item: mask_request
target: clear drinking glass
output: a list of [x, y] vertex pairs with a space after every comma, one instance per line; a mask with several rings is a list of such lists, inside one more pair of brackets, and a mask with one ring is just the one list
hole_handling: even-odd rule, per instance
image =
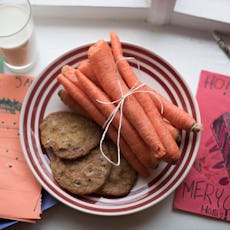
[[36, 48], [34, 30], [34, 25], [32, 15], [32, 11], [30, 3], [28, 0], [0, 0], [0, 53], [4, 59], [4, 63], [11, 71], [23, 73], [27, 71], [34, 65], [36, 58]]

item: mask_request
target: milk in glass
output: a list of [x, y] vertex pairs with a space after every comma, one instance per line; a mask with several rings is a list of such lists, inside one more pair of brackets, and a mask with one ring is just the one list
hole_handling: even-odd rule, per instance
[[33, 29], [33, 21], [31, 15], [31, 11], [30, 7], [23, 4], [9, 4], [5, 3], [5, 4], [0, 5], [0, 54], [3, 56], [5, 63], [10, 69], [17, 70], [28, 68], [34, 64], [36, 54], [35, 49], [35, 41]]

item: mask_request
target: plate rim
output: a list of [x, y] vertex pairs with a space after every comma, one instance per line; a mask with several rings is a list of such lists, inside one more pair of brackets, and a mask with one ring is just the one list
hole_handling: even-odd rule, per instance
[[[65, 201], [62, 197], [59, 196], [47, 186], [39, 176], [32, 164], [27, 153], [26, 145], [24, 145], [23, 134], [20, 133], [24, 131], [23, 119], [26, 105], [31, 95], [32, 91], [34, 87], [38, 82], [41, 77], [55, 64], [63, 59], [68, 55], [86, 48], [94, 43], [89, 43], [69, 50], [64, 53], [56, 58], [48, 64], [34, 80], [25, 97], [21, 112], [20, 121], [20, 128], [19, 126], [20, 134], [20, 141], [22, 148], [24, 156], [29, 167], [35, 177], [42, 186], [45, 189], [58, 200], [63, 203], [77, 210], [82, 211], [86, 213], [105, 216], [117, 216], [135, 213], [150, 207], [158, 203], [170, 195], [179, 185], [187, 175], [191, 168], [195, 160], [199, 148], [201, 135], [199, 133], [197, 136], [196, 142], [191, 159], [181, 178], [174, 183], [172, 187], [159, 198], [153, 202], [149, 202], [147, 205], [141, 206], [137, 208], [126, 211], [120, 212], [100, 212], [92, 210], [85, 209], [80, 207], [77, 207], [70, 203]], [[197, 101], [192, 93], [190, 88], [179, 72], [167, 61], [159, 55], [152, 51], [138, 45], [126, 42], [122, 42], [123, 45], [131, 46], [144, 51], [149, 54], [153, 55], [162, 61], [168, 66], [177, 74], [184, 85], [190, 96], [195, 110], [196, 115], [196, 119], [199, 123], [201, 120], [199, 108]]]

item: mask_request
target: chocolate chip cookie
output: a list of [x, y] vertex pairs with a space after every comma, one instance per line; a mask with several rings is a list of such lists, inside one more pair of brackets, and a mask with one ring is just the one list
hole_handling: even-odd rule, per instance
[[[131, 190], [135, 184], [137, 179], [137, 174], [135, 170], [131, 167], [124, 157], [121, 156], [120, 166], [115, 166], [113, 165], [111, 169], [110, 174], [104, 185], [102, 187], [97, 193], [103, 196], [110, 196], [119, 197], [127, 195]], [[115, 162], [117, 161], [117, 149], [115, 144], [110, 141], [105, 142], [107, 143], [111, 157], [112, 161]]]
[[98, 145], [100, 140], [102, 131], [100, 127], [96, 123], [91, 120], [81, 116], [73, 112], [65, 111], [59, 111], [50, 114], [42, 121], [39, 128], [40, 128], [41, 143], [45, 149], [54, 153], [59, 157], [65, 159], [75, 159], [82, 156], [86, 155], [89, 151]]
[[[64, 160], [57, 157], [52, 158], [50, 163], [53, 176], [59, 185], [68, 191], [75, 194], [81, 195], [85, 195], [94, 193], [102, 187], [109, 175], [112, 166], [104, 157], [101, 153], [100, 148], [96, 147], [95, 149], [91, 150], [89, 154], [75, 160]], [[111, 156], [110, 155], [107, 148], [104, 144], [103, 149], [107, 156]]]

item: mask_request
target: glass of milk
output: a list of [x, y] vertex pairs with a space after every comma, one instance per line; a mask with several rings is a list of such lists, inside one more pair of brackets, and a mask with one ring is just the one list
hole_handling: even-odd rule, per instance
[[3, 57], [5, 66], [6, 66], [12, 71], [18, 73], [24, 73], [30, 70], [34, 64], [36, 59], [36, 48], [34, 32], [34, 26], [33, 22], [30, 2], [27, 0], [0, 0], [0, 54]]

